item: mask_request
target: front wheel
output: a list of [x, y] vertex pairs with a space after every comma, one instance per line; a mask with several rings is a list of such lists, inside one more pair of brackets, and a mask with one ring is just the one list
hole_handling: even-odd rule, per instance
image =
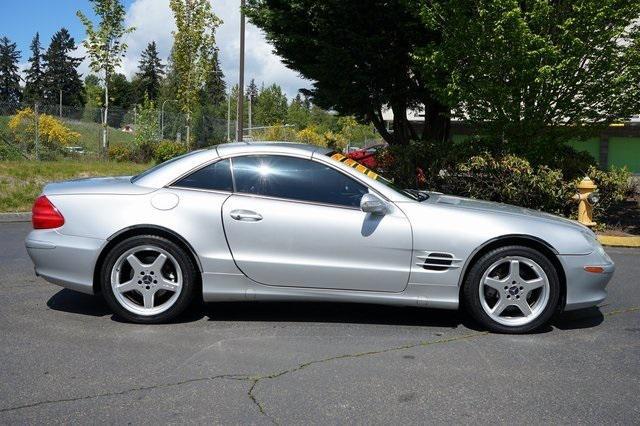
[[548, 322], [555, 312], [559, 302], [560, 285], [556, 269], [548, 258], [536, 250], [523, 246], [508, 246], [493, 250], [483, 256], [471, 267], [463, 288], [463, 301], [472, 316], [480, 323], [491, 331], [506, 333], [525, 333], [533, 330]]
[[193, 296], [196, 278], [196, 270], [192, 262], [183, 249], [171, 241], [155, 235], [145, 235], [128, 238], [114, 246], [105, 258], [101, 273], [102, 292], [108, 304], [117, 315], [130, 321], [141, 323], [157, 323], [166, 322], [182, 312], [189, 304]]

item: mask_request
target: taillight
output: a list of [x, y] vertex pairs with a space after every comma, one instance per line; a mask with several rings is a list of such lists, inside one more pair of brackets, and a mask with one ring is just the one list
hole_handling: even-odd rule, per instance
[[35, 200], [32, 210], [32, 224], [34, 229], [49, 229], [61, 227], [65, 223], [64, 218], [58, 210], [49, 200], [46, 196], [42, 195]]

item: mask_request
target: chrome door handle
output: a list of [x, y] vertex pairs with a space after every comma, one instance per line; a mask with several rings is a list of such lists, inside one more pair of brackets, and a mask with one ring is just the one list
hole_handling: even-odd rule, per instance
[[240, 209], [238, 210], [231, 210], [230, 215], [233, 219], [241, 221], [247, 221], [254, 222], [262, 220], [262, 215], [253, 211]]

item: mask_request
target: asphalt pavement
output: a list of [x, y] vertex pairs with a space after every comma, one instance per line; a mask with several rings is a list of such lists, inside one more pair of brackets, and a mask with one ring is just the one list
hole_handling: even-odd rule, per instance
[[78, 423], [117, 424], [187, 423], [262, 424], [540, 423], [640, 424], [640, 249], [607, 249], [618, 268], [609, 288], [609, 297], [600, 307], [566, 314], [538, 333], [521, 336], [486, 334], [461, 312], [351, 304], [291, 303], [224, 303], [204, 305], [168, 325], [139, 325], [123, 323], [111, 314], [102, 299], [59, 288], [35, 276], [23, 244], [30, 225], [26, 223], [0, 223], [0, 424]]

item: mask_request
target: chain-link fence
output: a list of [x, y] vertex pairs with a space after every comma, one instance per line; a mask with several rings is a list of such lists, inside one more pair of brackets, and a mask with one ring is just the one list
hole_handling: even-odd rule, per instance
[[[88, 106], [79, 107], [44, 104], [0, 104], [0, 159], [34, 159], [47, 160], [68, 157], [83, 159], [102, 159], [110, 157], [105, 145], [112, 148], [124, 146], [133, 153], [142, 145], [147, 149], [164, 140], [173, 141], [184, 144], [184, 148], [195, 149], [235, 140], [237, 123], [232, 110], [231, 119], [195, 111], [190, 120], [179, 110], [176, 101], [162, 101], [158, 109], [146, 110], [137, 106], [130, 109], [108, 107], [105, 128], [102, 123], [105, 112], [104, 108]], [[252, 126], [243, 128], [243, 140], [296, 141], [323, 145], [331, 143], [331, 132], [312, 134], [287, 124], [264, 126], [253, 121]], [[346, 140], [342, 137], [339, 148], [348, 150], [365, 147], [372, 144], [379, 143], [379, 139]], [[187, 147], [187, 137], [190, 142]]]
[[[0, 104], [0, 159], [49, 159], [65, 156], [103, 158], [104, 154], [104, 128], [102, 122], [105, 112], [104, 108], [88, 106], [82, 107], [20, 103], [10, 104]], [[193, 149], [225, 142], [235, 139], [236, 125], [234, 120], [229, 121], [224, 117], [218, 117], [194, 112], [189, 123], [185, 114], [178, 110], [174, 103], [165, 102], [161, 108], [145, 113], [145, 122], [141, 124], [141, 112], [139, 107], [124, 109], [117, 107], [109, 107], [107, 114], [106, 138], [109, 146], [120, 145], [131, 146], [141, 141], [135, 137], [142, 125], [146, 128], [145, 137], [154, 142], [169, 140], [185, 143], [188, 135]], [[148, 134], [151, 127], [152, 135]]]

